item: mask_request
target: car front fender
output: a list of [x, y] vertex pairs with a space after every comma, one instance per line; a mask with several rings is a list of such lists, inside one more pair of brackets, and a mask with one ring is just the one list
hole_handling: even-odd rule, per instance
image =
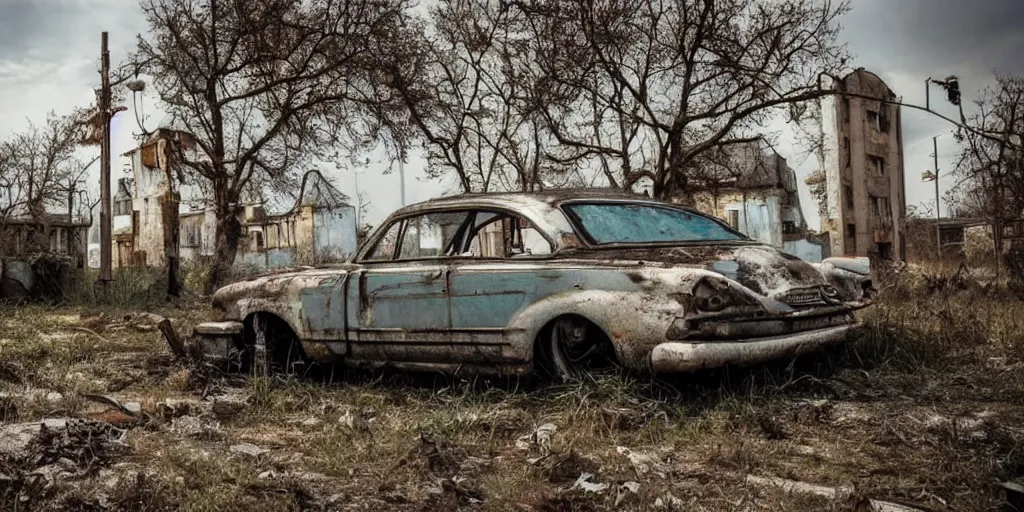
[[531, 361], [536, 340], [546, 326], [559, 317], [570, 315], [583, 317], [602, 330], [612, 342], [620, 363], [627, 367], [639, 370], [646, 369], [648, 355], [652, 347], [666, 340], [665, 333], [675, 318], [683, 313], [682, 306], [671, 298], [640, 292], [581, 290], [548, 296], [528, 306], [516, 315], [508, 327], [506, 336], [508, 341], [506, 357], [513, 360]]

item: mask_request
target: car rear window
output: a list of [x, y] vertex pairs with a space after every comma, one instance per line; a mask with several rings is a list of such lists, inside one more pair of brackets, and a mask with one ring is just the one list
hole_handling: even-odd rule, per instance
[[577, 225], [594, 244], [631, 243], [648, 243], [745, 240], [744, 237], [712, 219], [679, 209], [646, 204], [608, 203], [573, 203], [564, 207]]

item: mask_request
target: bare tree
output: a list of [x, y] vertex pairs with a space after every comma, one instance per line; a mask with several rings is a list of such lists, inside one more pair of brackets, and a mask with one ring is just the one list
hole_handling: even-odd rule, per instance
[[546, 148], [554, 142], [547, 130], [542, 107], [545, 93], [525, 29], [525, 16], [521, 11], [510, 9], [497, 0], [440, 0], [430, 11], [429, 18], [421, 21], [410, 37], [418, 39], [421, 45], [392, 71], [396, 78], [393, 85], [403, 99], [413, 124], [425, 140], [430, 167], [427, 173], [434, 177], [453, 172], [463, 192], [476, 192], [496, 189], [527, 190], [545, 186], [544, 180], [549, 176], [556, 180], [570, 170], [547, 157]]
[[46, 212], [56, 209], [65, 209], [71, 213], [77, 193], [83, 189], [86, 172], [96, 158], [84, 163], [76, 155], [84, 133], [83, 119], [79, 113], [63, 116], [50, 112], [42, 126], [30, 123], [27, 129], [0, 143], [0, 224], [11, 217], [28, 217], [40, 222], [44, 221]]
[[992, 224], [996, 256], [1003, 254], [1003, 227], [1007, 221], [1020, 219], [1024, 211], [1024, 152], [1020, 146], [1024, 136], [1024, 76], [997, 76], [995, 85], [982, 91], [976, 103], [976, 113], [964, 119], [965, 126], [956, 133], [961, 146], [961, 154], [955, 170], [957, 181], [950, 197], [961, 214], [982, 217]]
[[383, 40], [395, 39], [407, 16], [408, 0], [271, 0], [256, 2], [245, 0], [141, 0], [149, 28], [148, 36], [140, 36], [138, 48], [126, 69], [151, 75], [163, 107], [174, 117], [178, 128], [193, 135], [194, 151], [178, 145], [176, 159], [206, 189], [216, 213], [215, 257], [206, 291], [218, 286], [235, 258], [240, 238], [243, 191], [271, 188], [290, 189], [296, 185], [304, 162], [345, 147], [353, 150], [372, 143], [381, 133], [402, 134], [395, 126], [388, 90], [379, 86], [382, 69], [389, 69], [391, 54], [378, 52]]
[[[819, 85], [821, 75], [837, 75], [847, 61], [846, 48], [837, 43], [838, 21], [848, 8], [846, 1], [814, 0], [515, 0], [509, 2], [532, 18], [533, 36], [547, 79], [554, 87], [563, 86], [585, 92], [571, 103], [554, 103], [548, 120], [563, 146], [577, 150], [567, 158], [611, 157], [617, 168], [605, 170], [611, 184], [629, 188], [643, 179], [650, 180], [655, 196], [665, 198], [685, 193], [693, 163], [704, 151], [757, 139], [753, 131], [788, 106], [828, 94]], [[593, 119], [570, 115], [588, 102]]]

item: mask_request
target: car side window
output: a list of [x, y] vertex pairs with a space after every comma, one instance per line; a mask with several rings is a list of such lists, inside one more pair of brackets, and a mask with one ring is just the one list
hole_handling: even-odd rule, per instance
[[386, 261], [392, 259], [396, 248], [402, 221], [396, 221], [390, 225], [385, 233], [379, 240], [374, 248], [369, 254], [366, 259], [368, 261]]
[[439, 258], [450, 254], [454, 251], [455, 239], [458, 235], [461, 227], [465, 223], [470, 212], [433, 212], [408, 219], [402, 237], [399, 259], [410, 259]]
[[468, 252], [464, 256], [487, 258], [512, 258], [551, 254], [551, 247], [549, 241], [525, 219], [514, 215], [489, 213], [478, 213], [475, 230], [468, 246]]

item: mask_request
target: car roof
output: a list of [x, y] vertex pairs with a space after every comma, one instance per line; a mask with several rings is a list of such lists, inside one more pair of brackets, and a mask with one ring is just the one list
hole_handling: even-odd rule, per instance
[[540, 230], [550, 236], [555, 251], [568, 247], [581, 245], [573, 226], [559, 208], [564, 203], [574, 201], [626, 201], [664, 205], [668, 204], [704, 216], [708, 215], [683, 205], [667, 203], [619, 189], [603, 188], [577, 188], [573, 189], [553, 189], [531, 192], [513, 192], [473, 193], [444, 196], [413, 204], [397, 210], [378, 226], [371, 238], [375, 239], [382, 234], [382, 230], [395, 219], [424, 212], [448, 209], [471, 208], [490, 208], [510, 210], [524, 216]]
[[447, 207], [463, 205], [473, 205], [488, 204], [497, 205], [504, 204], [510, 207], [517, 206], [544, 204], [551, 208], [556, 208], [560, 203], [571, 200], [592, 199], [651, 200], [643, 196], [619, 189], [603, 188], [576, 188], [574, 189], [552, 189], [530, 192], [505, 192], [467, 193], [440, 197], [407, 206], [395, 212], [397, 214], [419, 211], [436, 207]]

